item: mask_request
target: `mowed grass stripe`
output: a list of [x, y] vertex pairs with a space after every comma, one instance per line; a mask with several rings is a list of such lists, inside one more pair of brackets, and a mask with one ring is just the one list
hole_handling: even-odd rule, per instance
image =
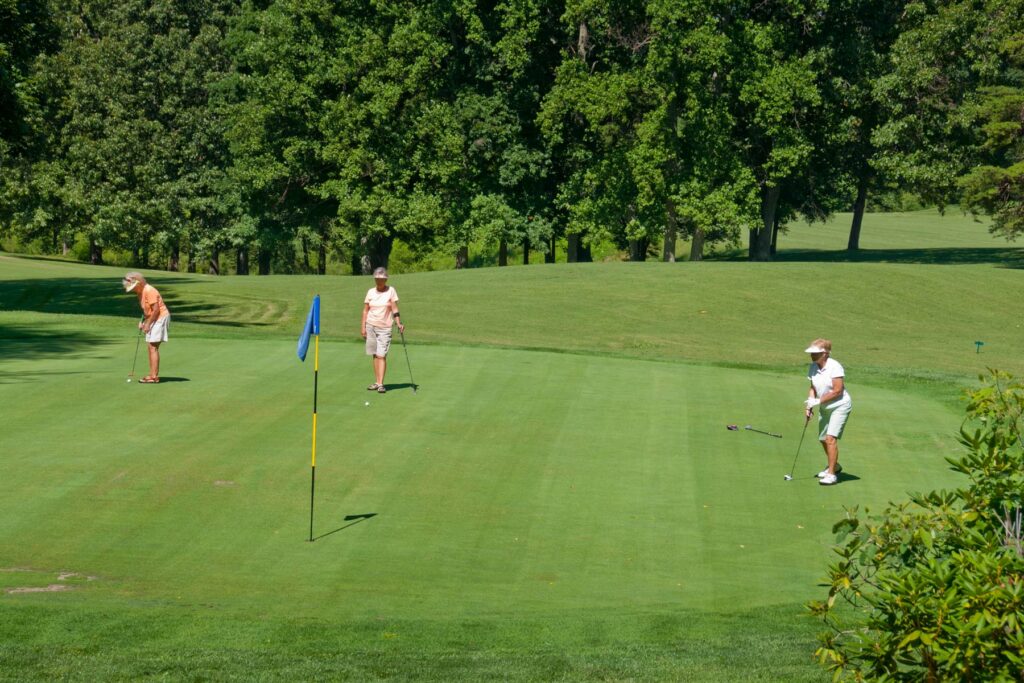
[[[235, 609], [254, 594], [268, 611], [295, 608], [353, 616], [398, 612], [426, 616], [574, 609], [581, 604], [631, 609], [673, 605], [717, 609], [800, 600], [819, 575], [831, 524], [845, 503], [882, 502], [911, 484], [942, 479], [931, 443], [908, 444], [907, 460], [872, 461], [869, 452], [901, 426], [908, 411], [939, 434], [956, 421], [948, 408], [882, 390], [853, 388], [857, 401], [891, 407], [887, 419], [856, 413], [844, 447], [849, 468], [865, 479], [828, 491], [806, 480], [822, 460], [812, 433], [804, 447], [803, 481], [782, 483], [796, 439], [792, 394], [803, 390], [800, 378], [717, 368], [556, 354], [433, 347], [415, 349], [424, 377], [419, 395], [399, 388], [382, 397], [363, 390], [368, 363], [357, 345], [322, 344], [322, 358], [333, 371], [322, 378], [317, 534], [334, 532], [312, 544], [307, 543], [311, 367], [295, 361], [289, 344], [180, 340], [174, 359], [198, 379], [152, 387], [122, 385], [118, 376], [91, 380], [92, 402], [48, 400], [51, 410], [76, 409], [104, 422], [103, 438], [82, 439], [64, 463], [24, 472], [17, 484], [28, 490], [45, 490], [52, 476], [61, 494], [9, 522], [14, 565], [30, 559], [42, 568], [79, 564], [140, 598], [183, 599]], [[69, 433], [38, 434], [24, 428], [8, 435], [30, 453], [50, 452]], [[784, 440], [724, 428], [759, 415], [760, 426], [786, 432]], [[377, 516], [348, 527], [345, 516], [371, 513]], [[267, 368], [261, 376], [240, 371], [249, 364]], [[26, 401], [49, 393], [22, 389]], [[135, 405], [132, 395], [151, 398]]]

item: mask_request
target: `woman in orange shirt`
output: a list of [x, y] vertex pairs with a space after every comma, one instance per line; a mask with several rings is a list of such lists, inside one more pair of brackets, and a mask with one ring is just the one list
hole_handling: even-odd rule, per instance
[[167, 341], [170, 313], [161, 296], [154, 286], [148, 284], [142, 273], [134, 272], [128, 272], [122, 280], [126, 292], [135, 292], [138, 297], [143, 313], [143, 319], [139, 324], [139, 329], [145, 333], [148, 347], [150, 374], [138, 381], [142, 383], [159, 383], [159, 366], [160, 362], [159, 351], [160, 344]]

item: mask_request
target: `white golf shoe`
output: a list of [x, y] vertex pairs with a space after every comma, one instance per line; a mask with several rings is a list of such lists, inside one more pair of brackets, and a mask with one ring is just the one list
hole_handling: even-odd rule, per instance
[[835, 474], [829, 474], [826, 472], [824, 476], [820, 477], [819, 482], [820, 485], [833, 485], [837, 483], [838, 479]]
[[[822, 479], [829, 474], [827, 467], [816, 475], [818, 479]], [[835, 474], [837, 475], [842, 472], [842, 468], [840, 464], [836, 463]]]

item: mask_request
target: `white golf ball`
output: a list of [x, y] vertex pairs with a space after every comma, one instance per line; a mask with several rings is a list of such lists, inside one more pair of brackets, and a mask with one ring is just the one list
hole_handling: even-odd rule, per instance
[[365, 402], [365, 406], [369, 406], [371, 404], [368, 402], [369, 401]]
[[131, 378], [127, 378], [126, 381], [127, 383], [131, 383]]

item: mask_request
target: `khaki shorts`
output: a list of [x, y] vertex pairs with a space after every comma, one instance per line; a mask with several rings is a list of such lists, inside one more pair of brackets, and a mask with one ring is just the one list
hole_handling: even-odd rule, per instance
[[383, 328], [367, 325], [366, 346], [366, 354], [379, 357], [386, 357], [388, 353], [392, 337], [392, 332], [391, 328]]
[[828, 410], [821, 410], [819, 407], [819, 441], [825, 441], [827, 436], [831, 436], [837, 439], [841, 439], [848, 417], [852, 409], [852, 401], [847, 401], [845, 405], [840, 405]]
[[166, 316], [157, 320], [146, 334], [146, 341], [149, 343], [160, 343], [168, 341], [168, 332], [170, 317]]

